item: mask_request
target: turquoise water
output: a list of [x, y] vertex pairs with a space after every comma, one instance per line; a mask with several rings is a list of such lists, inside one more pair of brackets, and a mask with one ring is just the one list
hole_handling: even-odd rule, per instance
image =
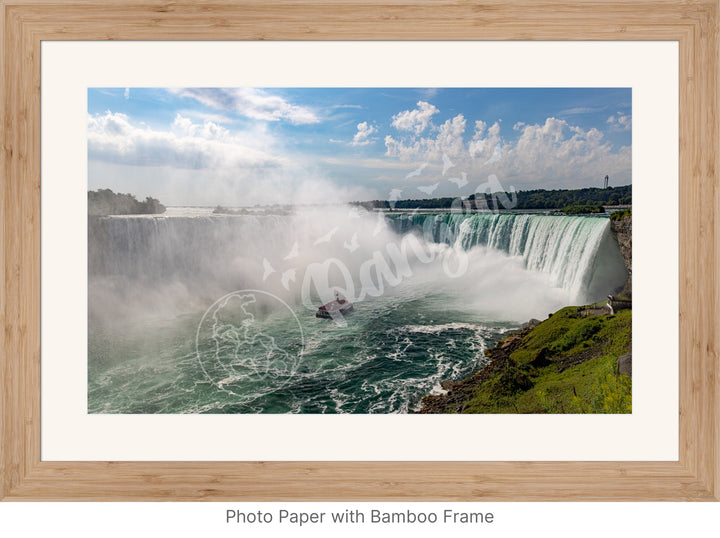
[[[294, 370], [283, 371], [279, 377], [248, 376], [235, 380], [219, 365], [202, 359], [203, 352], [213, 352], [213, 344], [210, 338], [200, 341], [198, 354], [195, 339], [200, 313], [172, 320], [103, 330], [96, 326], [90, 336], [89, 413], [373, 413], [406, 412], [414, 407], [422, 396], [438, 389], [440, 381], [465, 375], [484, 361], [483, 351], [513, 325], [508, 323], [480, 322], [470, 313], [446, 308], [447, 297], [420, 297], [401, 292], [397, 295], [359, 303], [344, 327], [314, 316], [303, 308], [297, 308], [305, 339], [305, 346]], [[278, 348], [295, 355], [302, 350], [295, 320], [290, 314], [257, 320], [264, 331], [276, 335]]]
[[[92, 413], [403, 413], [415, 410], [424, 394], [441, 392], [440, 381], [462, 378], [485, 363], [484, 350], [531, 317], [543, 318], [561, 306], [590, 298], [624, 282], [621, 257], [609, 239], [607, 219], [529, 215], [436, 215], [380, 217], [365, 214], [331, 232], [316, 214], [291, 217], [109, 218], [91, 223], [89, 249], [88, 411]], [[391, 245], [397, 245], [411, 233], [434, 260], [409, 256], [407, 271], [391, 285], [368, 260], [387, 260], [392, 267]], [[314, 310], [337, 288], [354, 301], [356, 311], [338, 322], [314, 317]], [[316, 281], [307, 294], [302, 290], [311, 267], [332, 257], [347, 270], [349, 280], [330, 270], [325, 285]], [[463, 274], [448, 276], [445, 259], [464, 260]]]

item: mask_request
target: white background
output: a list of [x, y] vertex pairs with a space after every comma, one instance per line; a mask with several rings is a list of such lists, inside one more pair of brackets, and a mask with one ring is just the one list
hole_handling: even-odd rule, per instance
[[[468, 506], [446, 503], [431, 505], [426, 503], [406, 504], [373, 503], [359, 508], [368, 510], [373, 507], [386, 510], [441, 510], [448, 506], [475, 511], [493, 511], [496, 522], [489, 526], [346, 526], [307, 527], [296, 532], [303, 536], [365, 536], [371, 533], [378, 536], [433, 536], [450, 531], [453, 536], [490, 536], [505, 537], [532, 536], [546, 537], [571, 536], [595, 537], [620, 536], [688, 536], [707, 535], [716, 529], [720, 508], [719, 504], [661, 503], [594, 504], [588, 503], [478, 503]], [[130, 504], [114, 503], [88, 504], [7, 503], [0, 505], [0, 524], [6, 536], [45, 536], [68, 535], [79, 537], [112, 537], [169, 535], [181, 537], [214, 536], [270, 536], [295, 534], [292, 529], [278, 526], [252, 527], [225, 523], [225, 509], [230, 508], [241, 510], [276, 510], [282, 507], [307, 510], [341, 510], [344, 506], [310, 503], [292, 506], [288, 503], [271, 504], [183, 503]], [[671, 43], [658, 47], [671, 57], [656, 61], [638, 60], [636, 55], [628, 54], [628, 62], [624, 62], [623, 44], [605, 44], [593, 59], [601, 64], [604, 58], [618, 60], [628, 81], [620, 85], [633, 85], [634, 95], [634, 179], [636, 239], [643, 238], [643, 244], [636, 243], [634, 250], [635, 275], [649, 268], [638, 264], [638, 253], [649, 243], [651, 252], [662, 242], [665, 253], [677, 247], [677, 216], [669, 210], [667, 226], [662, 232], [670, 234], [670, 239], [661, 236], [655, 242], [648, 223], [643, 226], [640, 208], [645, 187], [650, 191], [650, 170], [639, 167], [641, 141], [639, 135], [653, 106], [631, 81], [641, 78], [647, 70], [663, 67], [677, 68], [677, 48]], [[599, 76], [592, 77], [583, 66], [583, 61], [568, 62], [568, 57], [583, 48], [568, 43], [563, 53], [552, 53], [550, 63], [557, 62], [557, 68], [548, 70], [547, 49], [541, 44], [489, 44], [496, 51], [506, 46], [524, 45], [526, 62], [517, 70], [531, 83], [545, 81], [547, 85], [569, 85], [567, 75], [578, 76], [577, 84], [599, 85]], [[104, 71], [93, 84], [120, 87], [131, 84], [145, 86], [159, 84], [158, 77], [172, 70], [151, 68], [141, 61], [132, 66], [137, 76], [130, 77], [121, 69], [114, 74]], [[85, 155], [71, 153], [73, 165], [70, 169], [57, 171], [58, 190], [73, 192], [78, 199], [85, 200], [85, 184], [76, 184], [78, 169], [84, 170]], [[64, 364], [74, 361], [69, 352], [46, 355], [50, 343], [59, 343], [48, 337], [53, 319], [66, 321], [65, 317], [47, 317], [43, 302], [43, 390], [48, 372], [57, 373], [57, 368], [48, 368], [47, 360], [56, 360]], [[677, 347], [676, 323], [655, 333], [663, 335], [662, 365], [676, 377], [677, 357], [670, 356]], [[660, 160], [670, 152], [671, 161], [677, 154], [677, 108], [663, 130], [648, 133], [652, 140], [655, 135], [664, 133], [674, 138], [672, 151], [657, 151], [654, 157]], [[640, 374], [656, 379], [655, 369], [642, 359], [643, 355], [635, 355], [635, 395], [638, 399], [641, 386]], [[82, 130], [84, 92], [72, 95], [67, 105]], [[676, 161], [661, 171], [656, 169], [668, 190], [677, 193]], [[476, 76], [465, 85], [526, 85], [518, 78], [480, 79]], [[191, 56], [187, 61], [200, 76], [206, 76], [205, 83], [220, 84], [203, 67], [203, 54], [198, 51], [198, 57]], [[416, 85], [449, 85], [448, 73], [435, 71], [435, 79], [417, 80]], [[47, 214], [43, 213], [43, 268], [47, 267], [48, 255]], [[84, 292], [77, 295], [78, 283], [72, 280], [73, 303], [83, 312]], [[72, 407], [83, 407], [85, 394], [65, 394]], [[46, 167], [43, 171], [43, 211], [45, 211], [50, 178]], [[74, 269], [84, 263], [82, 244], [65, 259], [80, 257]], [[639, 307], [636, 302], [634, 316], [638, 325], [634, 334], [636, 345], [640, 338]], [[45, 390], [43, 396], [43, 435], [46, 435], [47, 403]], [[671, 312], [677, 309], [672, 289], [665, 295], [672, 300], [665, 308]], [[660, 276], [645, 273], [651, 284], [665, 285]], [[43, 273], [43, 301], [52, 281]], [[668, 401], [677, 402], [676, 388], [669, 387]], [[82, 228], [84, 211], [71, 218]], [[78, 134], [78, 124], [71, 136], [62, 139], [73, 141]], [[48, 57], [43, 50], [43, 68], [49, 67]], [[638, 286], [643, 287], [637, 276], [634, 285], [637, 300]], [[77, 338], [85, 338], [84, 327], [79, 327]], [[670, 254], [670, 266], [677, 269], [676, 259]], [[61, 66], [64, 71], [78, 66], [72, 63]], [[51, 150], [44, 138], [43, 154]], [[614, 55], [606, 56], [616, 45], [619, 52]], [[676, 429], [676, 421], [670, 417], [670, 429]], [[286, 81], [299, 82], [290, 73]], [[676, 98], [670, 105], [671, 112], [678, 102]], [[645, 44], [644, 51], [649, 52], [652, 44]], [[632, 44], [636, 52], [644, 47]], [[666, 191], [664, 200], [666, 211], [668, 198]], [[670, 90], [677, 91], [677, 80]], [[666, 110], [655, 110], [662, 117]], [[72, 276], [73, 266], [66, 271]]]
[[[42, 456], [46, 460], [632, 460], [677, 460], [678, 287], [677, 258], [678, 46], [670, 42], [591, 43], [395, 42], [236, 42], [230, 43], [44, 42], [42, 52]], [[86, 216], [86, 128], [88, 87], [179, 86], [211, 86], [528, 86], [631, 87], [633, 95], [634, 345], [633, 414], [613, 416], [422, 415], [268, 416], [244, 415], [87, 415]], [[442, 432], [452, 432], [452, 444]]]
[[[531, 538], [571, 538], [680, 537], [713, 536], [717, 534], [720, 503], [387, 503], [294, 503], [43, 503], [5, 504], [0, 504], [0, 526], [5, 537], [40, 537], [71, 536], [75, 538], [114, 538], [171, 536], [175, 538], [196, 538], [304, 536], [309, 538], [384, 537], [406, 536], [435, 538], [439, 536], [464, 537]], [[277, 512], [280, 508], [299, 511], [341, 511], [348, 508], [369, 512], [372, 508], [394, 512], [408, 509], [422, 511], [451, 509], [494, 513], [495, 523], [488, 525], [308, 525], [299, 529], [292, 526], [225, 524], [225, 510]]]

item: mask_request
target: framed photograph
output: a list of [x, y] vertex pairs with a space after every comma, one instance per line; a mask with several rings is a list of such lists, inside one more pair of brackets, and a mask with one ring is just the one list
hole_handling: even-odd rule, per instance
[[646, 2], [617, 10], [601, 4], [536, 6], [519, 2], [484, 6], [421, 2], [379, 7], [369, 3], [319, 6], [312, 2], [125, 6], [88, 2], [4, 4], [3, 165], [4, 343], [1, 498], [11, 500], [154, 500], [169, 495], [178, 500], [717, 500], [720, 496], [718, 437], [717, 126], [717, 5]]

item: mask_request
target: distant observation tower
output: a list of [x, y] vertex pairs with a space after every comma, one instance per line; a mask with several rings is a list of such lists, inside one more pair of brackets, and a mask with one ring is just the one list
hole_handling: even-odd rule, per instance
[[603, 188], [606, 189], [607, 189], [609, 184], [609, 175], [607, 175], [604, 177]]

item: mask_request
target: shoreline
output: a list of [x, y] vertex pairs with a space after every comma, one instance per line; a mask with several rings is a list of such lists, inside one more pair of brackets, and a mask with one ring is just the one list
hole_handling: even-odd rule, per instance
[[629, 308], [612, 314], [597, 305], [563, 307], [545, 320], [511, 333], [484, 353], [490, 360], [485, 366], [459, 381], [445, 381], [440, 384], [447, 392], [443, 394], [423, 396], [416, 414], [480, 413], [631, 413], [631, 336], [632, 312]]
[[485, 351], [486, 356], [491, 358], [485, 366], [459, 381], [444, 381], [439, 384], [447, 392], [444, 394], [430, 394], [423, 397], [420, 402], [416, 414], [462, 413], [465, 409], [472, 392], [506, 366], [510, 359], [510, 355], [517, 347], [516, 343], [530, 333], [534, 327], [530, 327], [523, 329], [519, 329], [500, 341], [492, 348]]

